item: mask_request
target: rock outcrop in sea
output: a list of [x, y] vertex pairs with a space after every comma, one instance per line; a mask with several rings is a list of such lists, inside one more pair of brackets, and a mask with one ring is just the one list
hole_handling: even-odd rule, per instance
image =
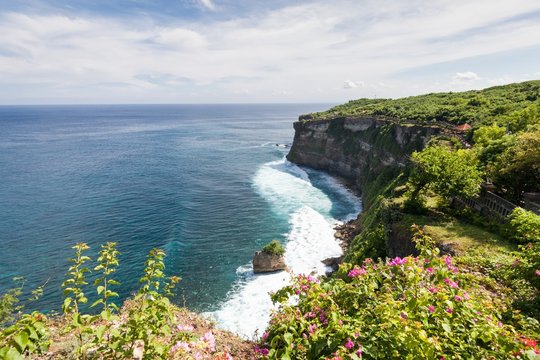
[[279, 255], [273, 254], [263, 251], [258, 251], [254, 254], [253, 261], [253, 271], [256, 273], [265, 273], [286, 270], [287, 268], [283, 255]]

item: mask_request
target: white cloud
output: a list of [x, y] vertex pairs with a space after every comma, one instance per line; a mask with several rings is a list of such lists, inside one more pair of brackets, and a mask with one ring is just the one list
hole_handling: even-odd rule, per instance
[[153, 40], [159, 44], [167, 47], [171, 50], [182, 48], [192, 49], [201, 48], [207, 45], [206, 38], [205, 40], [204, 36], [192, 30], [181, 28], [164, 28], [158, 32]]
[[456, 82], [469, 82], [477, 80], [481, 79], [480, 78], [477, 74], [471, 71], [467, 71], [469, 72], [458, 72], [454, 75], [453, 80]]
[[343, 88], [346, 89], [351, 89], [359, 87], [363, 87], [365, 86], [364, 82], [360, 81], [356, 81], [346, 80], [343, 85]]
[[212, 0], [199, 0], [199, 3], [206, 8], [210, 10], [215, 10], [215, 6]]
[[[373, 96], [373, 90], [360, 81], [346, 80], [341, 87], [335, 85], [341, 79], [360, 78], [368, 84], [389, 84], [379, 96], [397, 96], [434, 90], [445, 87], [488, 84], [488, 80], [477, 76], [475, 67], [454, 75], [453, 84], [444, 83], [444, 78], [410, 82], [394, 80], [395, 74], [410, 69], [540, 45], [540, 21], [536, 18], [522, 17], [521, 21], [507, 21], [512, 17], [540, 11], [540, 3], [528, 0], [477, 0], [473, 2], [462, 0], [415, 0], [411, 3], [386, 0], [367, 0], [360, 5], [355, 1], [337, 0], [333, 2], [314, 2], [267, 11], [221, 21], [188, 22], [184, 21], [165, 25], [152, 22], [83, 16], [0, 14], [0, 101], [5, 103], [49, 101], [60, 102], [241, 102], [243, 90], [250, 89], [250, 101], [345, 101], [350, 94], [342, 89], [354, 89], [355, 96]], [[215, 9], [214, 2], [199, 0], [207, 9]], [[519, 69], [531, 73], [538, 69]]]

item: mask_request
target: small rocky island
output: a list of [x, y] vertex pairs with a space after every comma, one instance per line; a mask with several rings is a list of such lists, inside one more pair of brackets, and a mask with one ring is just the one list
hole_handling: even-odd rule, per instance
[[285, 250], [282, 244], [277, 240], [273, 240], [269, 243], [260, 251], [255, 252], [252, 263], [253, 263], [253, 269], [254, 273], [265, 273], [278, 271], [282, 271], [287, 269], [284, 259]]

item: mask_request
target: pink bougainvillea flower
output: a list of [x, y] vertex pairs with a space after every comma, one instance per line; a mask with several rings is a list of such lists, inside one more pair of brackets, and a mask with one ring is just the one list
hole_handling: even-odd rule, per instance
[[353, 269], [349, 271], [348, 276], [349, 277], [353, 278], [354, 277], [365, 275], [367, 273], [364, 267], [361, 268], [355, 267]]
[[434, 269], [430, 267], [425, 269], [427, 270], [426, 271], [432, 274], [434, 271]]
[[455, 282], [447, 278], [445, 278], [444, 281], [446, 284], [453, 288], [459, 288], [459, 285]]
[[429, 290], [431, 293], [438, 293], [439, 291], [439, 289], [435, 287], [430, 287]]
[[461, 296], [457, 295], [455, 297], [454, 295], [454, 300], [457, 301], [462, 301], [463, 299]]
[[434, 313], [435, 311], [435, 307], [432, 305], [430, 305], [428, 306], [428, 310], [430, 313]]
[[395, 258], [388, 262], [387, 261], [387, 265], [392, 266], [397, 266], [405, 264], [407, 261], [407, 259], [405, 258], [395, 257]]
[[177, 329], [178, 331], [182, 331], [186, 332], [189, 331], [193, 331], [194, 329], [195, 328], [191, 325], [177, 325]]
[[190, 347], [189, 343], [181, 341], [179, 341], [170, 349], [170, 353], [173, 353], [179, 350], [179, 349], [183, 349], [187, 351], [189, 351]]
[[215, 340], [214, 336], [210, 330], [203, 335], [202, 340], [207, 343], [207, 345], [210, 351], [213, 352], [215, 351]]
[[540, 277], [540, 269], [536, 270], [535, 271], [535, 275]]
[[255, 350], [258, 353], [264, 356], [268, 355], [269, 351], [268, 349], [264, 348], [260, 348], [256, 347]]
[[454, 313], [453, 312], [453, 310], [451, 308], [447, 308], [445, 311], [450, 314]]
[[349, 338], [347, 338], [347, 340], [345, 344], [345, 347], [350, 350], [351, 349], [354, 347], [354, 342]]
[[406, 314], [402, 312], [401, 315], [400, 313], [401, 318], [406, 319], [408, 318], [407, 314]]

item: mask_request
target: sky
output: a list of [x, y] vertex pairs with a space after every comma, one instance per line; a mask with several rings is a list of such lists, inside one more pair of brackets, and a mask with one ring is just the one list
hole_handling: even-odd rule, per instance
[[0, 0], [0, 104], [183, 103], [271, 103], [312, 102], [339, 103], [358, 98], [400, 97], [439, 91], [460, 91], [540, 78], [540, 0], [335, 0], [329, 1], [235, 0]]

